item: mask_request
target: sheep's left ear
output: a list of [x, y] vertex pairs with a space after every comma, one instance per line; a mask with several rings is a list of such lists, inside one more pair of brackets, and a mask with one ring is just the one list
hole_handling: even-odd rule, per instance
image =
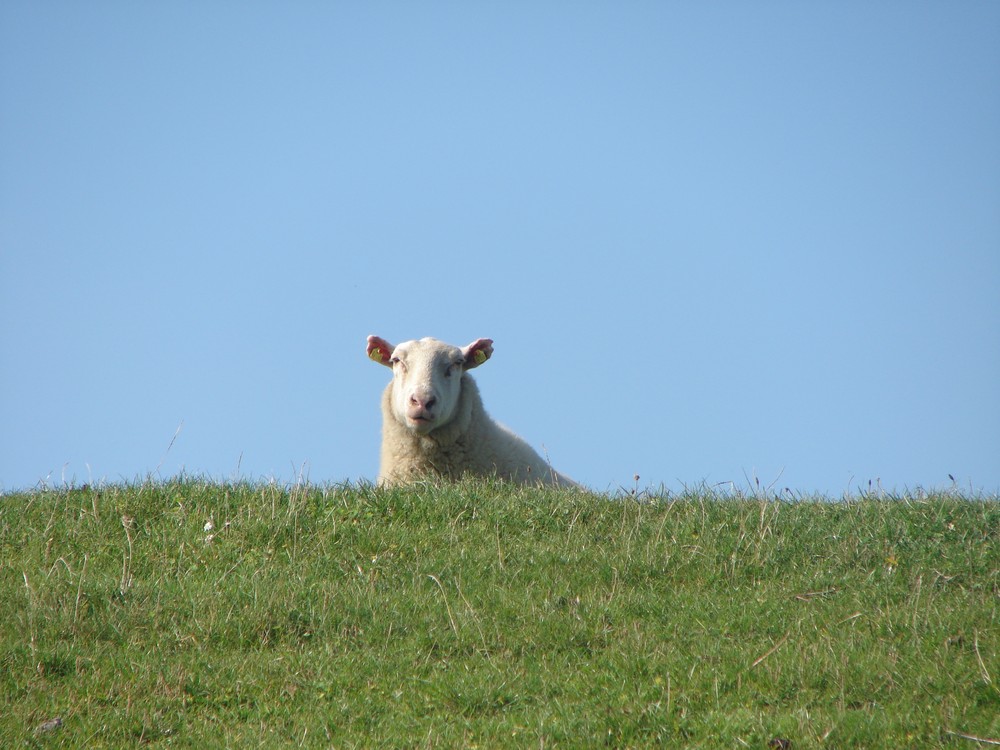
[[474, 368], [482, 364], [492, 356], [493, 352], [493, 341], [489, 339], [478, 339], [464, 348], [463, 347], [462, 352], [465, 360], [464, 369], [467, 370]]
[[392, 344], [379, 337], [371, 335], [367, 339], [367, 354], [369, 358], [378, 363], [391, 367], [390, 359], [395, 348]]

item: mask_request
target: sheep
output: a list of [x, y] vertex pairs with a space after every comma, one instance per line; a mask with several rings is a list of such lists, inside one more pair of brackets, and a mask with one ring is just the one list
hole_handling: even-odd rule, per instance
[[523, 484], [580, 488], [577, 483], [556, 471], [520, 437], [490, 418], [484, 408], [477, 385], [468, 372], [486, 362], [494, 353], [491, 339], [478, 339], [462, 349], [431, 338], [407, 341], [395, 346], [376, 336], [368, 336], [367, 353], [370, 359], [393, 370], [393, 378], [383, 392], [381, 403], [383, 420], [379, 485], [394, 485], [432, 476], [454, 479], [467, 475], [498, 478]]

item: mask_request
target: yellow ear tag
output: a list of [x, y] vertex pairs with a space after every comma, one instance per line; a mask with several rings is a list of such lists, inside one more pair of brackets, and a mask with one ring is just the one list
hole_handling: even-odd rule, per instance
[[378, 348], [374, 348], [369, 355], [370, 359], [378, 363], [382, 363], [383, 356], [381, 350]]
[[477, 365], [481, 365], [482, 363], [486, 361], [487, 357], [485, 353], [481, 349], [477, 349], [474, 353], [474, 359]]

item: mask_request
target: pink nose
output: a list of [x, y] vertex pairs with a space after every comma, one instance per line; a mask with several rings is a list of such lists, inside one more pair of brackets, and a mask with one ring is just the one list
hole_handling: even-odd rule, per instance
[[434, 395], [426, 398], [421, 398], [416, 395], [411, 395], [410, 400], [411, 405], [418, 408], [428, 411], [436, 404], [437, 399]]

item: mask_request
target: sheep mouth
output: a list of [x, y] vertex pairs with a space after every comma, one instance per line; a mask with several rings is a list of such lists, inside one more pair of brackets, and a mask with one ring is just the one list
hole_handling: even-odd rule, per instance
[[435, 418], [430, 415], [422, 414], [418, 415], [408, 416], [407, 420], [411, 429], [417, 432], [428, 432], [432, 428]]

